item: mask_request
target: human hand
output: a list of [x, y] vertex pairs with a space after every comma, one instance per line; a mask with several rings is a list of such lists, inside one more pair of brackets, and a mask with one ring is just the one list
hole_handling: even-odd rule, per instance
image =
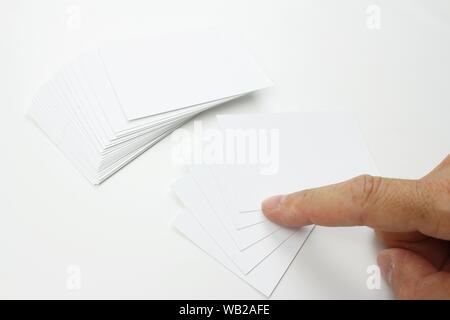
[[377, 260], [383, 276], [392, 287], [397, 298], [402, 299], [450, 299], [450, 154], [446, 159], [422, 179], [414, 180], [390, 179], [365, 175], [340, 183], [281, 196], [275, 196], [265, 200], [262, 204], [263, 213], [272, 221], [287, 226], [303, 226], [311, 224], [326, 226], [367, 226], [373, 228], [378, 239], [384, 243], [388, 248], [379, 253]]

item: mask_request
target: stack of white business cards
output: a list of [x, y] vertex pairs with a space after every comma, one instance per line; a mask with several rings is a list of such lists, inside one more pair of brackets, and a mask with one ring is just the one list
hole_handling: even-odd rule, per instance
[[100, 49], [85, 53], [64, 67], [38, 91], [28, 114], [91, 183], [99, 184], [178, 127], [199, 113], [203, 111], [240, 96], [270, 86], [270, 82], [234, 34], [213, 30], [206, 30], [112, 43]]
[[354, 117], [345, 113], [292, 113], [218, 116], [218, 128], [216, 132], [204, 132], [205, 141], [195, 142], [196, 147], [208, 142], [203, 150], [202, 161], [198, 160], [199, 150], [190, 150], [197, 154], [196, 160], [191, 162], [189, 174], [173, 184], [173, 190], [184, 206], [174, 221], [174, 226], [189, 239], [235, 274], [266, 296], [270, 296], [311, 232], [312, 226], [295, 229], [285, 228], [268, 221], [260, 210], [261, 201], [269, 196], [287, 193], [337, 182], [365, 173], [376, 174], [376, 169], [365, 145]]

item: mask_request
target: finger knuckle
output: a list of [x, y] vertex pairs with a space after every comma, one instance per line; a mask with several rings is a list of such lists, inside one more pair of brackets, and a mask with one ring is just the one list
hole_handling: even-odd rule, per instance
[[357, 177], [351, 180], [350, 187], [353, 202], [364, 208], [374, 205], [377, 200], [379, 196], [379, 192], [381, 187], [382, 179], [379, 177], [377, 177], [365, 174]]

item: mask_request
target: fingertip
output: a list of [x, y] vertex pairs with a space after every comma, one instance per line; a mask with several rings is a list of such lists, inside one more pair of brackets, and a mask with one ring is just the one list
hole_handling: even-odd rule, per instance
[[263, 201], [261, 207], [262, 211], [266, 216], [267, 217], [272, 220], [276, 220], [277, 218], [281, 213], [281, 204], [284, 197], [283, 195], [277, 195], [268, 198]]
[[271, 197], [263, 201], [261, 207], [263, 212], [268, 219], [278, 224], [288, 227], [300, 227], [305, 226], [311, 224], [309, 220], [301, 212], [292, 209], [293, 205], [293, 200], [295, 200], [295, 194], [290, 194], [288, 195], [279, 195]]

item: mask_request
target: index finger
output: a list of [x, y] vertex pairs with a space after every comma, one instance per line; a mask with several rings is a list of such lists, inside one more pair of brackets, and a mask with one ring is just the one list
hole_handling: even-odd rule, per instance
[[312, 224], [327, 226], [366, 226], [387, 231], [402, 232], [418, 231], [424, 234], [444, 239], [450, 239], [450, 213], [444, 214], [443, 209], [439, 207], [439, 201], [444, 193], [440, 185], [432, 181], [393, 179], [363, 175], [344, 182], [319, 188], [306, 190], [283, 196], [276, 196], [263, 201], [262, 210], [269, 219], [281, 224], [289, 226], [302, 226]]

